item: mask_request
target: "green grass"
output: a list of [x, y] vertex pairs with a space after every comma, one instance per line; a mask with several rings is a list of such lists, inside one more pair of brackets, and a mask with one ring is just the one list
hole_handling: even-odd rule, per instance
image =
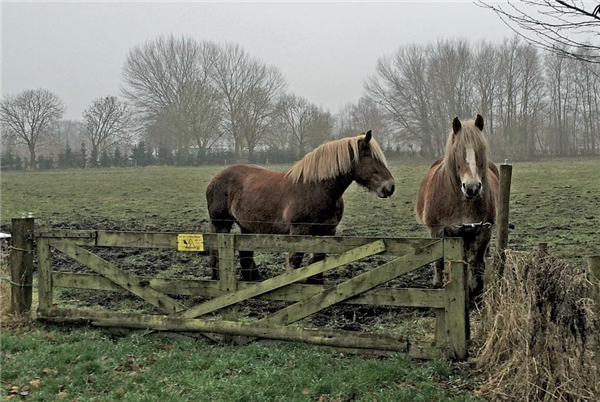
[[[414, 363], [401, 358], [373, 359], [345, 356], [304, 345], [209, 346], [203, 342], [171, 341], [133, 336], [115, 339], [100, 329], [63, 328], [38, 325], [24, 335], [9, 331], [2, 336], [2, 395], [7, 396], [12, 386], [29, 386], [29, 400], [53, 400], [64, 387], [65, 400], [173, 400], [260, 401], [317, 400], [390, 401], [472, 400], [472, 396], [449, 391], [464, 380], [452, 374], [453, 368], [444, 362]], [[20, 217], [22, 213], [34, 213], [38, 226], [170, 231], [207, 231], [207, 217], [204, 193], [208, 181], [221, 167], [202, 168], [145, 168], [53, 171], [43, 172], [2, 172], [0, 223], [6, 231], [11, 217]], [[565, 159], [514, 164], [511, 200], [511, 221], [516, 227], [510, 234], [509, 247], [527, 251], [538, 242], [547, 242], [551, 252], [577, 263], [587, 254], [600, 254], [600, 160]], [[426, 162], [394, 163], [392, 169], [397, 181], [397, 192], [391, 199], [380, 200], [354, 185], [347, 191], [345, 216], [337, 232], [342, 235], [426, 236], [426, 230], [414, 221], [413, 207], [418, 186], [428, 166]], [[121, 261], [139, 274], [146, 271], [156, 276], [195, 277], [194, 267], [203, 266], [203, 259], [151, 250], [146, 253], [127, 255]], [[281, 269], [284, 255], [259, 255], [256, 260], [270, 273]], [[424, 325], [419, 314], [403, 324], [409, 331], [420, 333]], [[378, 317], [371, 323], [372, 331], [389, 330], [388, 325]], [[41, 380], [39, 390], [28, 383], [37, 377]], [[209, 274], [207, 268], [199, 274]]]
[[[151, 167], [147, 168], [68, 170], [37, 172], [2, 172], [2, 186], [1, 225], [7, 225], [12, 217], [31, 212], [41, 226], [70, 226], [82, 228], [93, 228], [99, 225], [110, 229], [200, 231], [208, 229], [206, 205], [204, 192], [209, 181], [222, 167], [212, 166], [200, 168]], [[557, 255], [576, 260], [589, 253], [600, 253], [600, 243], [598, 239], [600, 216], [600, 159], [562, 159], [514, 164], [511, 200], [511, 221], [516, 227], [510, 234], [510, 247], [524, 251], [539, 242], [548, 242], [550, 247]], [[426, 230], [415, 222], [413, 208], [419, 183], [428, 167], [427, 162], [409, 163], [393, 162], [392, 171], [397, 181], [397, 192], [391, 199], [380, 200], [353, 184], [345, 195], [346, 207], [344, 218], [337, 232], [342, 235], [426, 236]], [[287, 166], [274, 166], [278, 170], [284, 170]]]
[[449, 363], [440, 360], [420, 365], [400, 357], [377, 359], [350, 356], [302, 345], [282, 344], [278, 346], [254, 344], [242, 347], [212, 346], [196, 341], [155, 339], [133, 335], [116, 339], [103, 330], [74, 329], [70, 330], [42, 326], [24, 335], [5, 333], [2, 339], [2, 380], [4, 389], [15, 388], [21, 392], [27, 386], [28, 400], [37, 401], [55, 400], [64, 391], [65, 401], [76, 397], [78, 401], [98, 400], [151, 401], [318, 401], [474, 401], [470, 395], [451, 390], [461, 385], [461, 380], [453, 375]]

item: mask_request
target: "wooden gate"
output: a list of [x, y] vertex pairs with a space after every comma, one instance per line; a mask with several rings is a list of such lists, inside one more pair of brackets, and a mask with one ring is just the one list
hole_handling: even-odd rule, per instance
[[[190, 331], [304, 342], [363, 351], [372, 350], [405, 353], [418, 358], [448, 357], [454, 359], [466, 359], [469, 328], [465, 270], [462, 239], [424, 239], [215, 234], [191, 234], [88, 231], [36, 233], [38, 262], [39, 315], [41, 319], [57, 322], [87, 322], [91, 325], [170, 331]], [[310, 315], [339, 303], [359, 305], [425, 307], [434, 308], [436, 313], [436, 327], [433, 341], [419, 341], [393, 336], [338, 330], [308, 329], [290, 325]], [[107, 247], [163, 248], [196, 252], [200, 250], [219, 249], [220, 281], [150, 278], [133, 276], [88, 250], [84, 246]], [[159, 309], [163, 314], [143, 314], [59, 308], [53, 304], [53, 289], [59, 287], [102, 290], [127, 290]], [[324, 260], [260, 282], [237, 282], [236, 276], [235, 250], [249, 250], [263, 252], [300, 252], [327, 253], [328, 257]], [[444, 259], [447, 281], [444, 289], [426, 289], [379, 287], [385, 283], [439, 259]], [[297, 284], [301, 280], [377, 254], [394, 255], [393, 260], [335, 285], [319, 285]], [[252, 322], [239, 322], [236, 304], [253, 298], [293, 302], [272, 315]], [[95, 274], [68, 273], [51, 271], [51, 248], [61, 252], [90, 268]], [[170, 295], [202, 296], [210, 299], [189, 309]], [[218, 309], [221, 319], [207, 319], [201, 317]]]

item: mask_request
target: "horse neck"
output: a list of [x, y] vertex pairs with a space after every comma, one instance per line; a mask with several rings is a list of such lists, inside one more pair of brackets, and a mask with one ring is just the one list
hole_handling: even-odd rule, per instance
[[324, 194], [333, 201], [337, 201], [344, 193], [353, 181], [353, 179], [351, 175], [344, 174], [328, 179], [317, 182], [304, 184], [306, 186], [312, 187], [310, 192], [317, 191]]

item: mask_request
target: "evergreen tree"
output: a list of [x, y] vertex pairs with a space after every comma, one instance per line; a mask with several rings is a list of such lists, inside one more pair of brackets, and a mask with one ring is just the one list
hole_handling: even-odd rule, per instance
[[158, 149], [158, 163], [161, 164], [168, 165], [172, 165], [173, 163], [173, 154], [171, 150], [167, 145], [162, 142], [161, 142]]
[[39, 156], [37, 163], [40, 170], [48, 170], [53, 168], [54, 166], [54, 158], [51, 156], [46, 157], [42, 155], [43, 156]]
[[114, 167], [121, 167], [125, 166], [125, 160], [119, 148], [117, 147], [114, 152], [112, 162]]
[[64, 152], [64, 159], [65, 167], [71, 168], [76, 166], [77, 162], [76, 160], [76, 156], [73, 152], [71, 147], [69, 143], [67, 142]]
[[84, 168], [86, 167], [87, 161], [87, 150], [84, 142], [82, 140], [81, 145], [77, 159], [77, 167]]
[[58, 155], [57, 160], [57, 167], [60, 168], [66, 168], [67, 166], [65, 159], [65, 151], [63, 150], [61, 150]]
[[16, 155], [14, 158], [14, 163], [13, 165], [15, 170], [23, 170], [23, 163], [22, 159], [20, 155]]
[[4, 169], [10, 170], [14, 169], [15, 160], [14, 156], [10, 150], [8, 150], [3, 153], [2, 154], [1, 158], [0, 163], [1, 168]]
[[98, 158], [99, 157], [97, 149], [92, 149], [92, 150], [90, 153], [89, 163], [88, 166], [94, 168], [99, 167]]
[[132, 158], [136, 166], [146, 166], [150, 163], [152, 158], [151, 155], [146, 148], [144, 140], [140, 140], [137, 145], [134, 146], [132, 150]]
[[112, 161], [110, 156], [106, 150], [104, 150], [101, 154], [99, 163], [101, 167], [109, 167], [112, 165]]

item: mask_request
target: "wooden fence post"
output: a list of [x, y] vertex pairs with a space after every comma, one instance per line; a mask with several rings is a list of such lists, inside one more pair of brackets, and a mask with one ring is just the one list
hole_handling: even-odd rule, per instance
[[48, 239], [42, 238], [37, 239], [38, 274], [38, 312], [40, 316], [45, 316], [46, 314], [53, 305], [53, 296], [51, 264], [51, 252]]
[[500, 173], [500, 179], [498, 200], [497, 213], [497, 252], [500, 258], [499, 273], [503, 275], [505, 256], [505, 251], [508, 245], [509, 215], [509, 207], [512, 172], [512, 165], [506, 164], [502, 164], [499, 169]]
[[[596, 256], [587, 256], [588, 270], [589, 268], [588, 276], [593, 285], [593, 297], [595, 302], [596, 308], [595, 312], [597, 317], [600, 317], [600, 255]], [[596, 337], [596, 345], [595, 356], [597, 367], [600, 367], [600, 321], [599, 319]]]
[[468, 354], [468, 347], [467, 342], [470, 335], [470, 329], [467, 278], [467, 265], [463, 263], [464, 256], [463, 243], [463, 238], [444, 238], [444, 269], [447, 283], [445, 287], [446, 301], [446, 318], [445, 323], [447, 344], [449, 353], [449, 357], [455, 360], [463, 360], [467, 358]]
[[13, 218], [12, 223], [11, 248], [10, 256], [11, 268], [11, 312], [17, 314], [23, 314], [30, 311], [32, 302], [33, 270], [33, 242], [34, 218]]
[[[224, 292], [229, 292], [234, 293], [237, 289], [235, 250], [235, 235], [229, 235], [219, 234], [217, 239], [219, 255], [219, 282], [220, 290]], [[238, 306], [233, 306], [222, 309], [222, 319], [228, 321], [237, 321], [238, 315]], [[233, 342], [235, 338], [227, 334], [224, 338], [224, 342]]]

